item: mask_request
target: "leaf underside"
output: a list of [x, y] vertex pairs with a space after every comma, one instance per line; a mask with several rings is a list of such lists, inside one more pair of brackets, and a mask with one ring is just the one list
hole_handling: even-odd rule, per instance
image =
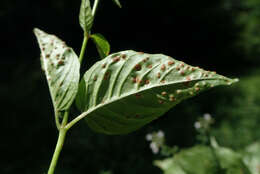
[[38, 29], [34, 29], [34, 32], [37, 38], [41, 51], [41, 64], [46, 76], [54, 107], [57, 112], [61, 111], [66, 110], [70, 107], [75, 98], [78, 89], [78, 85], [80, 76], [80, 64], [77, 56], [72, 49], [68, 47], [65, 43], [55, 36], [46, 33]]
[[131, 132], [138, 129], [146, 124], [159, 117], [171, 108], [183, 100], [196, 95], [202, 91], [220, 85], [229, 85], [236, 81], [217, 74], [213, 72], [206, 71], [199, 68], [190, 66], [182, 62], [161, 54], [146, 54], [141, 52], [129, 51], [125, 51], [113, 54], [93, 65], [85, 74], [80, 83], [79, 90], [76, 100], [77, 107], [83, 112], [87, 112], [86, 120], [90, 128], [98, 132], [108, 134], [123, 134]]

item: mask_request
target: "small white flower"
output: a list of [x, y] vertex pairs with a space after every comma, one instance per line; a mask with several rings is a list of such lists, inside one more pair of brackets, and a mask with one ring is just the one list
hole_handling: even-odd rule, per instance
[[159, 148], [155, 142], [152, 142], [150, 145], [150, 147], [153, 153], [156, 154], [159, 152]]
[[147, 142], [148, 141], [152, 141], [152, 135], [151, 134], [147, 134], [146, 137]]
[[194, 126], [196, 129], [200, 129], [201, 127], [201, 123], [199, 122], [195, 122]]
[[164, 136], [164, 132], [160, 130], [159, 130], [157, 134], [158, 139], [159, 138], [163, 138]]
[[211, 116], [209, 113], [205, 113], [207, 114], [203, 114], [205, 115], [203, 116], [206, 121], [210, 121], [212, 117]]

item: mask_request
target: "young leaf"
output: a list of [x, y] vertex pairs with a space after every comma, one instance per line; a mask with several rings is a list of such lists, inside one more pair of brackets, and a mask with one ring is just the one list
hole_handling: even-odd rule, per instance
[[117, 7], [122, 8], [121, 4], [119, 0], [112, 0], [119, 6]]
[[168, 110], [183, 100], [196, 95], [202, 91], [220, 85], [229, 85], [237, 81], [225, 77], [212, 72], [193, 67], [164, 55], [160, 54], [145, 54], [140, 52], [130, 51], [123, 51], [109, 56], [93, 65], [85, 74], [80, 84], [79, 91], [76, 99], [76, 103], [79, 109], [87, 115], [86, 119], [89, 126], [95, 131], [108, 134], [120, 134], [132, 132], [164, 114]]
[[34, 29], [34, 32], [37, 38], [41, 51], [41, 61], [42, 67], [45, 72], [47, 79], [55, 111], [62, 111], [68, 109], [74, 100], [78, 89], [78, 85], [80, 76], [80, 64], [77, 56], [72, 49], [66, 46], [65, 43], [55, 36], [54, 35], [50, 35], [38, 29]]
[[91, 36], [91, 37], [95, 43], [99, 54], [102, 59], [108, 56], [110, 51], [110, 46], [109, 42], [105, 39], [105, 37], [100, 34], [94, 34], [92, 35]]
[[92, 14], [92, 12], [90, 2], [89, 0], [82, 0], [80, 9], [79, 20], [80, 25], [85, 32], [89, 33], [92, 27], [94, 18]]

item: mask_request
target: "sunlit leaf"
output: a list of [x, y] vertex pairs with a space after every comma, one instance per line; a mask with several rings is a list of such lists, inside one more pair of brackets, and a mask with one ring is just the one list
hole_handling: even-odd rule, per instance
[[122, 8], [121, 4], [119, 0], [113, 0], [118, 6], [118, 7]]
[[94, 34], [92, 35], [91, 36], [91, 37], [95, 43], [99, 54], [102, 59], [108, 56], [110, 51], [110, 46], [109, 42], [105, 39], [105, 37], [100, 34]]
[[46, 33], [38, 29], [34, 29], [34, 32], [37, 38], [41, 51], [41, 61], [42, 67], [46, 75], [55, 111], [62, 111], [68, 109], [71, 105], [75, 98], [78, 88], [79, 79], [80, 75], [80, 66], [79, 61], [77, 56], [72, 49], [68, 47], [65, 43], [55, 36]]
[[78, 108], [87, 115], [86, 118], [88, 124], [94, 131], [110, 134], [119, 134], [128, 133], [138, 129], [161, 116], [171, 108], [185, 99], [192, 97], [205, 90], [220, 85], [229, 85], [236, 81], [217, 74], [216, 73], [203, 70], [197, 67], [193, 67], [164, 55], [160, 54], [146, 54], [141, 52], [129, 51], [125, 51], [113, 54], [93, 65], [85, 74], [81, 81], [76, 101]]
[[93, 17], [91, 8], [90, 1], [88, 0], [82, 0], [80, 9], [79, 20], [80, 25], [85, 32], [89, 33], [90, 29], [91, 30], [93, 23], [94, 17]]

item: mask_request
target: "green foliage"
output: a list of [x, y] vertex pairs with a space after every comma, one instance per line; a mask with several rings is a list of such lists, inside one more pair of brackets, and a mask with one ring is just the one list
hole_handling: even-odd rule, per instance
[[198, 145], [191, 148], [183, 150], [173, 156], [173, 157], [162, 160], [155, 161], [154, 164], [163, 170], [165, 174], [172, 174], [170, 173], [179, 174], [256, 174], [254, 173], [250, 173], [249, 169], [243, 161], [242, 155], [230, 149], [222, 147], [214, 147], [214, 148], [207, 146]]
[[76, 102], [78, 107], [81, 112], [86, 112], [86, 119], [89, 126], [95, 131], [110, 134], [123, 134], [131, 132], [141, 127], [162, 115], [171, 108], [185, 99], [192, 97], [205, 90], [220, 85], [229, 85], [236, 81], [217, 74], [193, 67], [161, 54], [148, 54], [132, 51], [125, 51], [113, 54], [92, 66], [85, 74], [80, 84], [79, 91]]
[[247, 146], [260, 138], [260, 132], [255, 130], [260, 124], [260, 97], [259, 88], [260, 84], [259, 77], [260, 73], [255, 70], [254, 75], [247, 76], [241, 79], [239, 84], [235, 85], [233, 89], [227, 96], [223, 96], [221, 100], [219, 100], [219, 104], [215, 106], [215, 112], [218, 116], [223, 118], [215, 127], [212, 132], [217, 139], [219, 143], [225, 146], [231, 147], [235, 149], [243, 149]]
[[119, 0], [113, 0], [118, 6], [118, 7], [122, 8], [121, 4]]
[[82, 0], [80, 9], [79, 20], [80, 25], [84, 31], [84, 32], [89, 33], [92, 27], [94, 19], [94, 16], [92, 15], [92, 11], [91, 7], [90, 2], [89, 0]]
[[92, 40], [93, 40], [96, 45], [98, 52], [101, 58], [102, 59], [108, 56], [110, 52], [110, 45], [108, 41], [107, 41], [103, 35], [99, 34], [93, 34], [90, 36]]
[[260, 142], [257, 142], [253, 144], [248, 146], [248, 148], [247, 146], [244, 153], [244, 157], [243, 158], [245, 163], [249, 168], [252, 174], [260, 174]]
[[153, 163], [164, 171], [164, 174], [173, 174], [171, 173], [178, 174], [217, 174], [218, 169], [218, 165], [212, 152], [210, 148], [206, 146], [196, 146], [189, 149], [183, 150], [172, 157], [164, 160], [159, 161], [155, 161], [155, 163]]
[[50, 35], [38, 29], [34, 29], [34, 32], [38, 40], [41, 50], [41, 59], [42, 67], [45, 73], [48, 83], [53, 104], [56, 112], [63, 111], [69, 109], [71, 105], [74, 100], [77, 93], [79, 80], [80, 76], [80, 71], [79, 73], [80, 65], [77, 56], [72, 49], [68, 47], [65, 43], [55, 36], [54, 35]]

